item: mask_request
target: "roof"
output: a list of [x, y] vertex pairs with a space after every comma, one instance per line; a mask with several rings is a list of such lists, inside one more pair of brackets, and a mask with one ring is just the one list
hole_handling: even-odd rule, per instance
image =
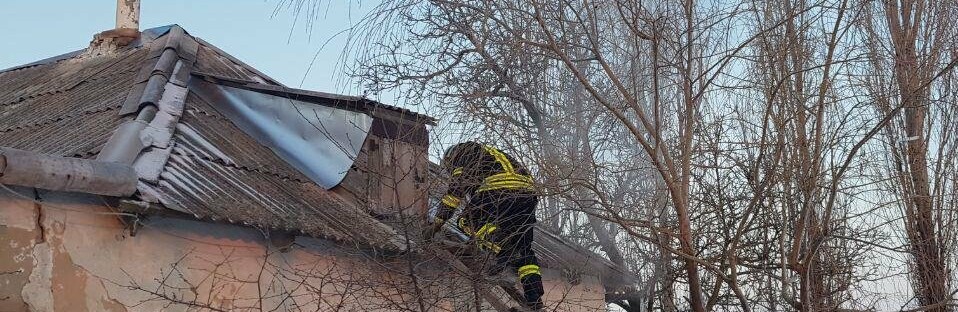
[[[115, 53], [93, 54], [83, 50], [0, 71], [0, 146], [68, 157], [96, 158], [115, 130], [133, 117], [128, 114], [146, 102], [159, 103], [167, 93], [184, 86], [191, 72], [282, 88], [279, 83], [202, 40], [191, 36], [178, 26], [172, 25], [145, 30], [138, 41]], [[203, 219], [303, 232], [308, 235], [377, 248], [400, 250], [406, 248], [393, 229], [372, 217], [361, 208], [349, 204], [337, 195], [318, 186], [270, 150], [248, 135], [192, 91], [184, 88], [179, 100], [181, 113], [175, 119], [166, 148], [150, 147], [137, 160], [137, 167], [144, 157], [159, 163], [155, 179], [140, 179], [138, 198]], [[362, 101], [358, 98], [318, 93], [310, 95], [318, 97], [325, 95], [331, 100]], [[401, 108], [387, 108], [406, 113]]]
[[88, 158], [96, 153], [120, 122], [117, 112], [123, 102], [141, 63], [146, 60], [147, 50], [136, 49], [110, 57], [70, 58], [49, 63], [0, 72], [0, 143], [4, 146], [50, 154]]

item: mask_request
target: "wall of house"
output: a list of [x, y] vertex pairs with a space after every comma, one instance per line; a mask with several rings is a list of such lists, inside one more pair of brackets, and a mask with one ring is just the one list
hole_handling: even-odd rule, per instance
[[[91, 195], [46, 192], [16, 187], [17, 196], [0, 187], [0, 311], [121, 311], [290, 310], [353, 311], [419, 309], [420, 304], [436, 311], [453, 311], [473, 299], [459, 279], [444, 278], [441, 270], [420, 269], [416, 274], [419, 287], [414, 287], [405, 273], [410, 266], [400, 257], [384, 258], [322, 240], [299, 237], [290, 251], [282, 252], [270, 246], [263, 233], [255, 229], [238, 226], [156, 217], [145, 220], [134, 237], [107, 200]], [[580, 278], [578, 284], [572, 285], [556, 271], [545, 270], [547, 302], [559, 306], [558, 311], [604, 310], [603, 289], [594, 278]], [[418, 268], [430, 268], [435, 264], [417, 263]], [[42, 204], [30, 199], [40, 197]]]
[[427, 192], [431, 185], [428, 179], [428, 156], [426, 147], [399, 140], [390, 139], [370, 134], [365, 141], [360, 154], [340, 185], [330, 190], [366, 208], [373, 214], [394, 215], [400, 212], [423, 215], [427, 209]]

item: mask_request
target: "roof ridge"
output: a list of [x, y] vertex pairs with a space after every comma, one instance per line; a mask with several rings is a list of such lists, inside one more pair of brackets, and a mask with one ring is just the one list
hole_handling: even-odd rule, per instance
[[262, 72], [255, 68], [249, 65], [228, 53], [220, 49], [216, 46], [198, 37], [193, 37], [199, 44], [205, 47], [219, 55], [224, 57], [228, 60], [260, 77], [267, 81], [276, 85], [285, 87], [285, 85]]
[[[139, 73], [134, 79], [135, 84], [132, 88], [123, 104], [120, 114], [125, 115], [135, 113], [143, 106], [149, 104], [157, 105], [167, 83], [172, 82], [181, 84], [185, 88], [185, 83], [191, 70], [185, 70], [178, 76], [174, 78], [174, 72], [177, 64], [182, 62], [186, 68], [191, 68], [196, 59], [198, 45], [192, 36], [179, 26], [173, 25], [167, 32], [161, 35], [151, 42], [150, 51], [146, 61], [139, 69]], [[152, 62], [153, 58], [157, 61]]]
[[118, 116], [123, 122], [116, 126], [97, 158], [108, 161], [116, 161], [131, 164], [136, 170], [140, 180], [153, 181], [160, 172], [159, 168], [167, 164], [169, 144], [181, 115], [187, 87], [188, 76], [195, 61], [198, 43], [179, 26], [173, 25], [149, 42], [147, 57], [138, 68], [138, 74], [133, 77], [133, 83], [119, 109]]
[[81, 54], [87, 49], [85, 48], [83, 49], [77, 50], [46, 58], [29, 63], [21, 65], [11, 67], [0, 70], [0, 74], [22, 70], [35, 67], [50, 64], [54, 64], [66, 60], [71, 59], [76, 56]]

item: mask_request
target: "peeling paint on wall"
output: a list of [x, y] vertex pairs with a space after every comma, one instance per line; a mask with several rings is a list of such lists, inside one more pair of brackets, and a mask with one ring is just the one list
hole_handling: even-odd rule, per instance
[[21, 294], [24, 302], [31, 311], [53, 311], [52, 274], [53, 269], [52, 252], [48, 244], [41, 243], [34, 246], [32, 253], [33, 263], [33, 269], [29, 277], [29, 282], [23, 288]]

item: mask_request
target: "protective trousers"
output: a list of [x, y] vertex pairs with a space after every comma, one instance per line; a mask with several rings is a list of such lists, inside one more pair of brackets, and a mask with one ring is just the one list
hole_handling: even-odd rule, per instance
[[508, 266], [515, 270], [522, 286], [526, 304], [537, 309], [542, 307], [541, 298], [544, 292], [538, 260], [532, 248], [533, 236], [533, 227], [536, 221], [535, 211], [538, 200], [536, 196], [505, 191], [478, 192], [470, 201], [472, 209], [465, 211], [458, 223], [461, 230], [472, 237], [480, 247], [496, 254], [496, 262], [489, 273], [496, 274]]

